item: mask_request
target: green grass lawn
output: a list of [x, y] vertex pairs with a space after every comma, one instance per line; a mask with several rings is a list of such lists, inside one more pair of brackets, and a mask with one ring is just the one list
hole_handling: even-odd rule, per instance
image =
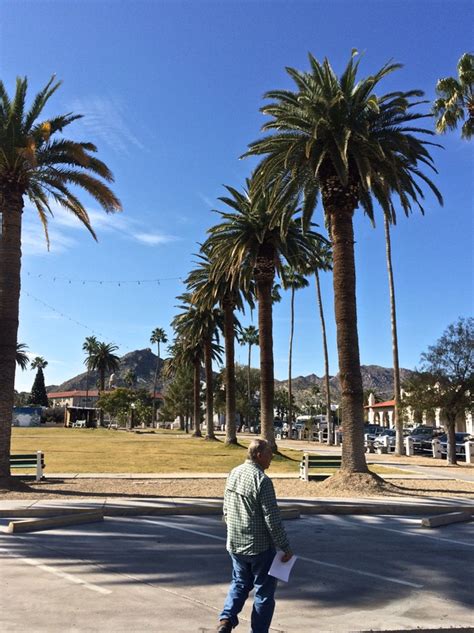
[[[237, 446], [226, 447], [222, 441], [207, 441], [201, 438], [194, 438], [181, 434], [158, 431], [154, 433], [132, 433], [102, 429], [41, 428], [12, 428], [12, 453], [43, 451], [45, 455], [46, 473], [160, 473], [193, 472], [225, 473], [244, 461], [248, 442], [244, 441]], [[297, 473], [302, 452], [283, 448], [272, 462], [271, 471], [277, 473]], [[389, 469], [382, 466], [375, 466], [370, 469], [380, 473], [401, 472], [396, 469]]]

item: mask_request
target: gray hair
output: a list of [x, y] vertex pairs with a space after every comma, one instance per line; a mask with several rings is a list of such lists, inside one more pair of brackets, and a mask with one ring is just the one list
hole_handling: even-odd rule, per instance
[[247, 455], [249, 460], [255, 461], [258, 455], [262, 453], [267, 449], [271, 449], [271, 445], [268, 441], [264, 439], [259, 438], [251, 441], [248, 447]]

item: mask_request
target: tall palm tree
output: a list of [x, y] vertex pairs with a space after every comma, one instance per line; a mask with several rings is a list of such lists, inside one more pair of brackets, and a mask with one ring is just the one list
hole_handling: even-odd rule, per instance
[[155, 369], [154, 379], [153, 394], [153, 414], [152, 412], [153, 425], [155, 425], [156, 419], [156, 395], [157, 383], [160, 361], [160, 343], [166, 343], [168, 340], [165, 330], [162, 328], [157, 327], [152, 331], [150, 339], [150, 344], [157, 344], [157, 361]]
[[[98, 344], [98, 339], [94, 336], [90, 336], [85, 338], [81, 349], [85, 352], [86, 356], [84, 363], [86, 366], [86, 408], [89, 408], [89, 381], [91, 366], [91, 358], [93, 353], [95, 349]], [[89, 419], [89, 411], [87, 411], [86, 416], [87, 422]]]
[[396, 432], [395, 455], [404, 455], [403, 430], [403, 419], [401, 413], [401, 386], [399, 360], [396, 309], [395, 291], [391, 250], [390, 224], [387, 216], [384, 216], [384, 226], [386, 246], [386, 256], [388, 277], [390, 305], [392, 343], [393, 372], [394, 380], [394, 413], [393, 420]]
[[10, 421], [14, 395], [14, 383], [20, 288], [21, 246], [21, 225], [25, 196], [38, 211], [48, 241], [48, 218], [51, 213], [51, 200], [68, 210], [95, 236], [86, 210], [70, 186], [85, 190], [108, 212], [120, 211], [121, 207], [119, 200], [103, 181], [113, 181], [112, 174], [105, 164], [94, 156], [96, 148], [92, 143], [73, 141], [56, 136], [81, 115], [70, 114], [54, 116], [41, 122], [39, 118], [45, 106], [60, 85], [53, 77], [33, 100], [30, 108], [26, 109], [27, 79], [17, 78], [15, 96], [11, 100], [4, 85], [0, 81], [0, 215], [2, 219], [2, 228], [0, 240], [0, 477], [10, 477], [9, 455], [11, 434]]
[[244, 311], [244, 302], [249, 303], [250, 307], [254, 307], [253, 295], [254, 289], [248, 272], [243, 268], [238, 271], [231, 277], [220, 270], [213, 260], [213, 250], [216, 246], [216, 241], [208, 240], [202, 245], [197, 266], [190, 274], [188, 278], [188, 284], [193, 293], [193, 302], [202, 308], [209, 310], [219, 304], [222, 314], [226, 365], [224, 377], [225, 387], [225, 398], [226, 444], [237, 444], [236, 411], [235, 344], [236, 328], [239, 324], [235, 316], [235, 310]]
[[218, 339], [218, 328], [222, 327], [220, 310], [216, 309], [210, 309], [193, 302], [193, 294], [186, 293], [177, 298], [183, 303], [179, 306], [183, 311], [173, 319], [173, 326], [188, 354], [192, 356], [195, 372], [195, 408], [194, 421], [195, 425], [194, 436], [201, 436], [200, 423], [200, 403], [199, 398], [201, 359], [204, 358], [206, 382], [206, 439], [215, 440], [213, 417], [213, 379], [212, 364], [213, 358], [219, 360], [219, 352], [218, 345], [213, 345], [213, 341]]
[[379, 96], [374, 92], [381, 80], [400, 66], [396, 64], [387, 64], [374, 74], [364, 79], [357, 79], [359, 62], [355, 60], [356, 50], [340, 78], [336, 75], [327, 59], [321, 64], [310, 54], [310, 70], [304, 73], [289, 67], [287, 71], [296, 84], [296, 89], [270, 91], [265, 96], [273, 101], [261, 110], [272, 118], [262, 128], [273, 133], [251, 144], [247, 155], [264, 155], [256, 173], [261, 180], [278, 178], [304, 194], [303, 219], [310, 220], [320, 194], [331, 239], [334, 265], [333, 279], [339, 367], [341, 380], [344, 439], [341, 476], [368, 472], [364, 451], [363, 424], [363, 394], [358, 339], [356, 305], [353, 214], [359, 205], [373, 221], [375, 200], [392, 223], [396, 219], [393, 200], [396, 195], [402, 208], [408, 216], [414, 205], [420, 208], [423, 194], [420, 184], [425, 183], [442, 203], [440, 192], [420, 168], [424, 165], [434, 169], [433, 161], [427, 149], [428, 142], [420, 136], [434, 132], [415, 126], [418, 120], [429, 115], [416, 112], [412, 109], [420, 103], [417, 99], [423, 95], [422, 91], [394, 92]]
[[17, 366], [23, 371], [27, 369], [30, 362], [28, 355], [26, 351], [29, 347], [25, 344], [21, 343], [17, 343], [16, 348], [16, 356], [15, 358]]
[[[327, 435], [327, 442], [330, 446], [333, 442], [332, 414], [330, 384], [329, 361], [326, 328], [324, 311], [321, 292], [321, 288], [318, 268], [316, 267], [314, 270], [317, 301], [321, 325], [324, 362], [324, 379], [326, 402]], [[327, 269], [329, 269], [331, 265], [327, 264]]]
[[293, 345], [295, 308], [294, 310], [295, 294], [296, 290], [308, 287], [309, 283], [305, 277], [291, 266], [283, 266], [281, 278], [284, 290], [290, 289], [291, 293], [290, 306], [290, 333], [289, 344], [288, 367], [288, 397], [289, 401], [288, 410], [289, 436], [291, 439], [292, 433], [293, 412], [292, 401], [292, 363]]
[[[276, 271], [281, 271], [282, 259], [295, 266], [307, 258], [311, 250], [310, 241], [323, 238], [310, 230], [304, 234], [299, 220], [293, 217], [298, 210], [297, 202], [293, 194], [283, 190], [275, 184], [264, 189], [257, 186], [254, 178], [247, 181], [247, 187], [241, 192], [231, 187], [226, 187], [230, 195], [219, 199], [232, 210], [227, 212], [218, 212], [221, 216], [222, 222], [209, 229], [210, 236], [208, 240], [212, 245], [216, 268], [233, 276], [240, 270], [246, 268], [252, 270], [258, 305], [258, 321], [260, 352], [261, 382], [260, 392], [261, 398], [261, 421], [262, 435], [276, 449], [273, 420], [274, 382], [272, 296], [272, 290]], [[275, 212], [276, 208], [280, 211], [279, 216]]]
[[[119, 367], [120, 359], [115, 353], [119, 347], [111, 343], [98, 342], [91, 351], [89, 363], [90, 369], [98, 371], [99, 377], [99, 399], [105, 388], [105, 379], [106, 373], [110, 373], [116, 371]], [[99, 425], [103, 426], [103, 410], [100, 408], [99, 415]]]
[[464, 53], [457, 64], [458, 78], [448, 77], [438, 80], [435, 91], [438, 96], [433, 105], [433, 114], [437, 117], [436, 124], [437, 133], [445, 133], [449, 130], [455, 130], [462, 121], [461, 137], [469, 141], [474, 133], [474, 54]]
[[247, 379], [247, 392], [248, 404], [249, 416], [251, 413], [251, 352], [252, 346], [259, 344], [259, 333], [257, 327], [250, 325], [242, 330], [241, 334], [239, 338], [239, 342], [244, 345], [248, 345]]

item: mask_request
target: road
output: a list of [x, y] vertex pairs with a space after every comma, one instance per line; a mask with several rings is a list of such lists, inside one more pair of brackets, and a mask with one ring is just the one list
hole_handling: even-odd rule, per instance
[[[207, 633], [213, 631], [227, 590], [231, 568], [225, 548], [225, 525], [215, 516], [109, 518], [100, 523], [21, 535], [0, 535], [2, 589], [0, 600], [0, 630], [36, 633], [101, 632]], [[472, 572], [474, 560], [474, 523], [454, 524], [438, 530], [422, 530], [416, 517], [338, 516], [308, 516], [286, 523], [293, 549], [299, 557], [288, 584], [280, 584], [272, 632], [299, 633], [342, 633], [371, 629], [380, 630], [459, 626], [473, 626]], [[247, 632], [251, 604], [249, 600], [237, 631]]]

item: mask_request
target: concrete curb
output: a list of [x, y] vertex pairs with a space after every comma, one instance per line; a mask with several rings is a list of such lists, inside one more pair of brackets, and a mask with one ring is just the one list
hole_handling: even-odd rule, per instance
[[96, 522], [104, 520], [104, 513], [98, 509], [93, 511], [85, 511], [48, 518], [31, 519], [16, 521], [10, 521], [6, 528], [1, 528], [2, 532], [10, 534], [19, 532], [21, 533], [51, 529], [64, 526]]
[[[474, 505], [466, 505], [442, 504], [436, 505], [424, 503], [416, 504], [400, 504], [377, 502], [344, 503], [330, 502], [317, 502], [310, 505], [297, 503], [284, 505], [280, 508], [283, 518], [293, 518], [297, 515], [403, 515], [408, 516], [412, 515], [429, 514], [440, 515], [445, 513], [460, 512], [466, 513], [470, 516], [474, 515]], [[130, 505], [126, 506], [101, 504], [98, 509], [92, 505], [87, 508], [71, 508], [66, 506], [46, 507], [13, 508], [0, 510], [0, 518], [7, 518], [47, 517], [76, 516], [85, 512], [101, 511], [105, 517], [124, 516], [161, 516], [184, 515], [222, 515], [222, 502], [211, 504], [183, 504], [171, 506], [143, 505]]]

